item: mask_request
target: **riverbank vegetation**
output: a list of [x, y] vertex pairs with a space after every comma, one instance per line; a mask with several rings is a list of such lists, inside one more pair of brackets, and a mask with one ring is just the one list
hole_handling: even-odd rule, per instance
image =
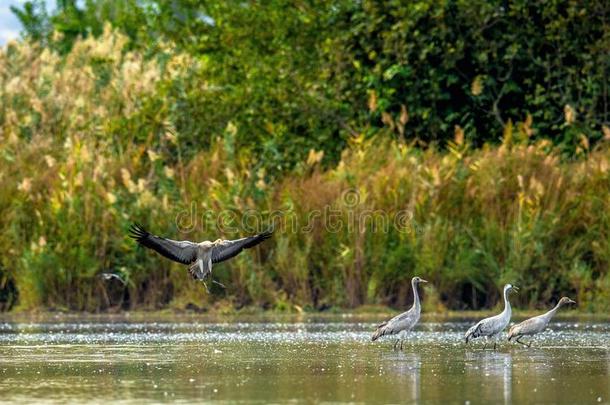
[[[250, 4], [252, 15], [212, 2], [206, 18], [197, 18], [189, 36], [172, 32], [162, 1], [156, 24], [134, 1], [132, 18], [143, 18], [140, 30], [129, 30], [117, 23], [93, 28], [85, 13], [72, 16], [85, 27], [75, 34], [56, 22], [70, 7], [61, 8], [53, 18], [29, 26], [29, 39], [8, 44], [0, 53], [0, 308], [83, 310], [240, 307], [253, 306], [275, 310], [349, 308], [371, 305], [407, 306], [410, 301], [410, 278], [416, 274], [430, 280], [424, 300], [430, 309], [481, 309], [497, 304], [501, 285], [509, 281], [522, 289], [515, 301], [523, 310], [546, 306], [564, 294], [576, 299], [581, 310], [602, 311], [610, 308], [610, 133], [607, 102], [609, 35], [601, 1], [583, 9], [575, 1], [543, 8], [545, 18], [505, 31], [507, 23], [537, 12], [513, 2], [504, 15], [496, 8], [481, 7], [475, 15], [490, 26], [483, 30], [458, 31], [476, 10], [467, 4], [445, 2], [436, 10], [429, 1], [382, 10], [365, 1], [322, 13], [312, 5], [291, 9]], [[175, 239], [231, 238], [273, 227], [276, 235], [260, 247], [214, 268], [214, 275], [227, 289], [210, 284], [211, 294], [189, 278], [185, 269], [136, 246], [125, 234], [132, 221], [139, 221], [153, 232]], [[514, 39], [532, 37], [528, 47], [504, 47], [505, 33]], [[533, 23], [551, 26], [543, 38], [533, 34]], [[431, 26], [425, 39], [404, 34]], [[115, 272], [126, 281], [100, 279], [102, 272]], [[560, 46], [552, 61], [548, 50], [543, 44]], [[443, 25], [451, 14], [459, 26]], [[564, 28], [583, 35], [561, 36]]]

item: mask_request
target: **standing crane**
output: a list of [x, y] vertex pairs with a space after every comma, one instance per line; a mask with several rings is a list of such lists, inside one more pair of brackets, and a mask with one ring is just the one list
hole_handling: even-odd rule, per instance
[[402, 351], [403, 344], [403, 340], [408, 332], [416, 325], [419, 320], [421, 311], [419, 294], [417, 286], [421, 283], [427, 283], [427, 281], [416, 276], [411, 281], [414, 299], [412, 307], [407, 311], [398, 315], [391, 319], [378, 325], [377, 328], [372, 337], [372, 342], [383, 336], [399, 335], [394, 345], [394, 350], [400, 340], [400, 348]]
[[[465, 335], [465, 342], [467, 343], [471, 340], [480, 337], [486, 337], [487, 341], [499, 335], [509, 324], [512, 313], [510, 303], [508, 299], [508, 295], [510, 291], [518, 291], [518, 288], [510, 284], [506, 284], [503, 290], [504, 302], [505, 306], [503, 311], [499, 314], [495, 316], [483, 319], [469, 329]], [[497, 344], [494, 339], [494, 351], [496, 348]], [[484, 347], [488, 344], [486, 343]]]

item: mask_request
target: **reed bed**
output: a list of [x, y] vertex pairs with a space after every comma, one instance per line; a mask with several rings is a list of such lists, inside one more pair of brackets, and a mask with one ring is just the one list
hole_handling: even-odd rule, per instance
[[[478, 309], [497, 305], [500, 285], [509, 282], [522, 287], [516, 305], [531, 309], [545, 306], [564, 293], [575, 299], [582, 310], [603, 311], [610, 309], [610, 147], [603, 141], [592, 151], [583, 143], [580, 158], [567, 159], [548, 141], [529, 141], [526, 122], [506, 128], [501, 144], [472, 148], [457, 127], [455, 140], [442, 149], [432, 146], [423, 148], [390, 139], [382, 132], [370, 138], [354, 136], [338, 162], [323, 164], [323, 151], [310, 150], [308, 158], [286, 174], [269, 174], [255, 156], [241, 149], [235, 140], [236, 126], [229, 121], [225, 131], [196, 142], [174, 123], [186, 120], [181, 114], [184, 84], [203, 61], [173, 51], [171, 46], [162, 44], [154, 59], [126, 50], [126, 38], [108, 28], [100, 38], [79, 40], [66, 57], [24, 42], [10, 43], [0, 55], [0, 309], [100, 310], [182, 308], [225, 311], [248, 306], [280, 310], [300, 310], [381, 305], [403, 307], [411, 301], [409, 280], [415, 273], [431, 281], [423, 299], [428, 310]], [[176, 239], [232, 238], [274, 226], [275, 237], [261, 246], [215, 268], [214, 275], [229, 288], [212, 287], [212, 294], [188, 278], [186, 269], [136, 247], [125, 235], [131, 222], [139, 221], [152, 231]], [[125, 279], [126, 285], [98, 278], [101, 272], [115, 272]]]

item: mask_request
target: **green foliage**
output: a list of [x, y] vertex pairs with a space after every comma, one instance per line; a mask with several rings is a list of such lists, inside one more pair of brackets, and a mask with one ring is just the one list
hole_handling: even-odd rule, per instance
[[[89, 1], [83, 9], [65, 0], [58, 13], [44, 20], [33, 5], [20, 16], [36, 41], [11, 43], [0, 54], [0, 308], [50, 307], [92, 311], [119, 308], [198, 308], [254, 305], [274, 309], [349, 307], [372, 304], [405, 305], [410, 301], [410, 278], [417, 273], [434, 283], [434, 307], [479, 308], [496, 304], [500, 285], [508, 281], [523, 287], [519, 305], [535, 307], [566, 293], [588, 310], [607, 310], [610, 257], [610, 150], [604, 109], [607, 61], [599, 59], [606, 44], [598, 19], [584, 25], [578, 5], [563, 1], [532, 8], [513, 1], [501, 14], [493, 4], [452, 2], [387, 3], [383, 9], [370, 2], [304, 3], [298, 8], [280, 7], [281, 2], [127, 2], [117, 27], [94, 25], [93, 16], [119, 12], [107, 2]], [[275, 238], [215, 269], [215, 275], [229, 290], [213, 289], [214, 297], [189, 279], [184, 268], [136, 247], [125, 235], [131, 221], [141, 222], [155, 232], [181, 239], [232, 238], [276, 224]], [[593, 45], [578, 53], [560, 27], [573, 27]], [[541, 38], [550, 35], [563, 46], [552, 60]], [[99, 272], [121, 273], [127, 286], [98, 278]], [[534, 50], [546, 57], [537, 64], [527, 59]], [[259, 213], [258, 228], [246, 221], [253, 212]], [[447, 142], [418, 148], [416, 140]], [[46, 20], [59, 34], [45, 33]], [[549, 90], [530, 98], [536, 86]], [[588, 86], [582, 71], [594, 77]], [[578, 64], [585, 70], [562, 68]]]
[[32, 1], [26, 1], [21, 9], [15, 6], [11, 6], [10, 9], [17, 17], [21, 23], [25, 32], [33, 41], [42, 41], [45, 36], [54, 29], [48, 26], [48, 17], [45, 4], [43, 0], [34, 0]]
[[[342, 14], [337, 31], [339, 35], [328, 52], [340, 60], [333, 68], [337, 95], [349, 106], [361, 105], [368, 95], [374, 99], [369, 110], [358, 108], [354, 117], [354, 126], [370, 125], [372, 133], [389, 125], [397, 136], [429, 142], [451, 138], [455, 124], [463, 127], [469, 140], [477, 145], [496, 140], [507, 122], [529, 122], [527, 136], [549, 138], [566, 150], [575, 152], [583, 136], [592, 141], [600, 140], [600, 126], [608, 121], [608, 74], [610, 70], [608, 16], [610, 7], [607, 1], [461, 1], [448, 0], [403, 2], [392, 1], [376, 2], [372, 1], [354, 2]], [[578, 128], [566, 124], [566, 108], [571, 108]]]
[[11, 10], [18, 18], [23, 26], [26, 36], [64, 54], [69, 51], [76, 40], [91, 35], [98, 36], [103, 33], [104, 24], [110, 21], [135, 42], [148, 24], [145, 12], [137, 0], [124, 0], [120, 1], [108, 0], [86, 0], [82, 2], [75, 0], [58, 0], [52, 15], [48, 14], [46, 2], [42, 0], [30, 0], [24, 2], [22, 10], [12, 5]]
[[455, 0], [395, 1], [305, 1], [291, 7], [280, 1], [267, 2], [168, 0], [121, 1], [87, 0], [81, 8], [75, 0], [62, 0], [55, 14], [46, 16], [42, 2], [27, 2], [22, 10], [15, 10], [31, 39], [46, 41], [51, 47], [65, 53], [79, 36], [101, 35], [104, 22], [110, 22], [130, 38], [129, 47], [141, 49], [151, 56], [160, 51], [159, 41], [168, 41], [199, 60], [196, 70], [170, 90], [182, 99], [173, 121], [189, 143], [205, 146], [232, 121], [236, 128], [236, 147], [250, 149], [268, 170], [280, 173], [303, 160], [309, 148], [325, 151], [325, 163], [337, 162], [348, 139], [361, 133], [372, 136], [381, 131], [389, 136], [428, 144], [452, 139], [455, 126], [459, 125], [474, 145], [498, 141], [505, 126], [517, 124], [526, 138], [549, 138], [568, 155], [578, 154], [601, 139], [601, 126], [609, 124], [608, 93], [610, 62], [609, 2], [597, 0], [520, 1]]
[[[324, 149], [326, 158], [337, 160], [346, 142], [339, 125], [342, 119], [333, 107], [326, 90], [320, 43], [329, 33], [328, 17], [319, 9], [324, 10], [323, 2], [305, 2], [299, 7], [285, 7], [282, 2], [252, 2], [229, 1], [225, 2], [209, 2], [196, 6], [188, 2], [171, 2], [179, 4], [191, 14], [207, 17], [183, 17], [194, 25], [189, 27], [187, 36], [181, 26], [171, 24], [177, 17], [161, 6], [161, 15], [166, 16], [161, 31], [191, 54], [199, 57], [201, 67], [179, 87], [174, 89], [183, 98], [180, 111], [175, 120], [177, 128], [182, 132], [192, 134], [185, 141], [195, 143], [211, 139], [211, 135], [221, 133], [230, 121], [236, 125], [235, 148], [251, 150], [260, 160], [259, 166], [276, 173], [281, 173], [304, 159], [309, 149]], [[196, 121], [188, 117], [199, 117]]]
[[[241, 1], [137, 1], [117, 2], [106, 0], [88, 0], [82, 9], [73, 1], [59, 8], [57, 13], [46, 19], [51, 31], [43, 34], [23, 26], [32, 38], [46, 37], [49, 47], [63, 53], [68, 51], [78, 36], [101, 35], [104, 21], [110, 22], [130, 38], [128, 48], [142, 49], [148, 55], [158, 56], [165, 41], [195, 57], [191, 71], [180, 81], [173, 82], [167, 90], [180, 101], [171, 119], [187, 146], [207, 147], [232, 121], [237, 129], [235, 147], [250, 150], [260, 157], [260, 166], [278, 174], [304, 159], [310, 148], [324, 148], [326, 159], [338, 160], [345, 143], [345, 135], [341, 129], [343, 119], [335, 110], [326, 92], [325, 75], [320, 46], [331, 34], [332, 23], [323, 11], [328, 9], [324, 2], [306, 2], [297, 7], [287, 7], [281, 2], [254, 2], [245, 4]], [[33, 15], [41, 20], [45, 16]]]

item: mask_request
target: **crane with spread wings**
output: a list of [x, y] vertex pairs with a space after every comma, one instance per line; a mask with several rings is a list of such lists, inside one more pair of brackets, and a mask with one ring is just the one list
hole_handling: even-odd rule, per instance
[[226, 240], [218, 239], [214, 242], [208, 241], [197, 243], [189, 241], [178, 241], [169, 239], [152, 234], [146, 230], [143, 226], [136, 223], [130, 227], [130, 236], [143, 246], [156, 251], [163, 256], [169, 259], [182, 264], [189, 265], [189, 272], [194, 279], [199, 280], [205, 283], [206, 278], [211, 275], [212, 269], [212, 265], [218, 263], [228, 260], [239, 254], [243, 249], [247, 249], [255, 246], [259, 244], [263, 241], [271, 237], [272, 232], [268, 231], [252, 236], [234, 240]]

